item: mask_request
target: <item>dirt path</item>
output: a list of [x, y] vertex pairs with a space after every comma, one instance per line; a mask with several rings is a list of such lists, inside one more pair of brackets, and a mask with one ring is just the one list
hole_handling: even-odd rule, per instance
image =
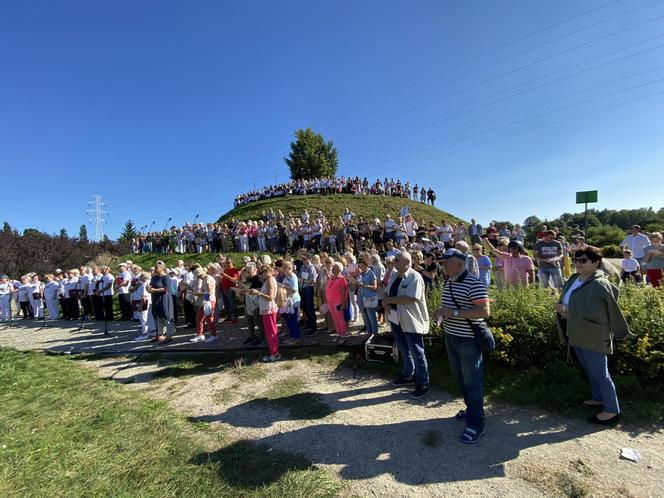
[[[339, 356], [307, 357], [303, 351], [288, 352], [286, 361], [269, 365], [256, 363], [214, 368], [187, 359], [138, 362], [124, 356], [80, 363], [97, 369], [100, 374], [165, 400], [195, 421], [221, 429], [234, 440], [247, 439], [274, 449], [300, 453], [316, 464], [334, 471], [349, 484], [348, 496], [588, 496], [660, 496], [664, 480], [664, 432], [642, 432], [635, 428], [598, 430], [581, 420], [573, 420], [536, 411], [500, 405], [488, 406], [487, 435], [476, 446], [465, 446], [456, 439], [462, 427], [452, 416], [462, 407], [460, 400], [434, 389], [424, 401], [410, 402], [405, 389], [397, 389], [375, 374], [339, 366]], [[13, 339], [15, 331], [0, 330], [0, 344], [24, 349], [34, 331], [25, 329], [20, 342]], [[638, 464], [618, 459], [622, 447], [634, 447], [642, 453], [643, 460]]]

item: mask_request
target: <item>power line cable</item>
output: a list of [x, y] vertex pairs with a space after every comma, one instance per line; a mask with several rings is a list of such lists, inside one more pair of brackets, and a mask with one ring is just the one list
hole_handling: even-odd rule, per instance
[[[554, 28], [565, 24], [616, 4], [623, 0], [612, 0], [558, 21], [516, 38], [510, 41], [445, 68], [416, 81], [359, 106], [356, 105], [348, 111], [333, 118], [329, 118], [312, 124], [313, 127], [336, 121], [342, 118], [356, 113], [363, 109], [394, 95], [414, 87], [424, 82], [449, 73], [473, 62], [483, 58]], [[268, 152], [282, 150], [282, 146], [273, 148]], [[644, 8], [658, 2], [654, 2], [642, 6]]]
[[[357, 144], [358, 146], [375, 141], [374, 145], [402, 136], [407, 133], [394, 133], [406, 129], [414, 125], [428, 122], [429, 123], [408, 131], [410, 133], [441, 123], [490, 106], [570, 78], [618, 62], [662, 48], [664, 44], [652, 47], [601, 63], [541, 84], [503, 97], [489, 102], [443, 118], [431, 121], [435, 116], [389, 132], [389, 137], [376, 137]], [[445, 111], [443, 115], [498, 95], [522, 86], [548, 77], [567, 70], [587, 62], [601, 58], [650, 41], [664, 37], [664, 33], [620, 49], [603, 54], [549, 73], [500, 91], [492, 95], [486, 96]], [[357, 147], [349, 150], [340, 149], [340, 153], [347, 155], [365, 149]], [[643, 72], [651, 71], [661, 67], [658, 66]], [[615, 81], [627, 78], [623, 77]], [[641, 72], [634, 75], [642, 74]]]

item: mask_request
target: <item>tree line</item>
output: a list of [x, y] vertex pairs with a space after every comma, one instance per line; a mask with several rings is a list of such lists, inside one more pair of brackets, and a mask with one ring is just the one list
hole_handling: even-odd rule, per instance
[[52, 272], [57, 268], [65, 270], [80, 266], [104, 253], [123, 254], [129, 252], [129, 245], [106, 238], [98, 243], [87, 240], [87, 231], [83, 224], [78, 237], [70, 237], [65, 229], [60, 230], [59, 234], [49, 234], [33, 228], [29, 228], [20, 233], [7, 222], [4, 222], [0, 235], [0, 273], [5, 273], [12, 277], [17, 277], [29, 272], [36, 272], [40, 274]]

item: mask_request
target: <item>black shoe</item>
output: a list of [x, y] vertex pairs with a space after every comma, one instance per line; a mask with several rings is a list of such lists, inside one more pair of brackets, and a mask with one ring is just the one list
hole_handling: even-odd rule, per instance
[[591, 423], [601, 425], [613, 425], [620, 421], [620, 413], [619, 413], [608, 419], [604, 420], [600, 419], [595, 415], [592, 416], [587, 419]]
[[313, 336], [317, 334], [317, 330], [310, 330], [305, 333], [305, 334], [308, 338], [309, 337]]
[[408, 396], [412, 399], [419, 399], [426, 395], [428, 392], [428, 387], [426, 386], [416, 386], [416, 389]]
[[415, 383], [414, 377], [409, 379], [403, 376], [400, 376], [392, 381], [392, 385], [399, 386], [412, 385], [416, 384]]

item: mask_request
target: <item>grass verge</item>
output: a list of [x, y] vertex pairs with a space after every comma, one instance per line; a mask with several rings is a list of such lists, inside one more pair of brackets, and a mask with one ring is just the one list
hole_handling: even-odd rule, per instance
[[276, 452], [244, 442], [224, 444], [224, 436], [212, 438], [161, 402], [114, 382], [97, 378], [95, 374], [65, 358], [0, 349], [0, 496], [105, 496], [252, 497], [257, 496], [282, 497], [333, 497], [343, 485], [328, 473], [312, 466], [300, 456]]

